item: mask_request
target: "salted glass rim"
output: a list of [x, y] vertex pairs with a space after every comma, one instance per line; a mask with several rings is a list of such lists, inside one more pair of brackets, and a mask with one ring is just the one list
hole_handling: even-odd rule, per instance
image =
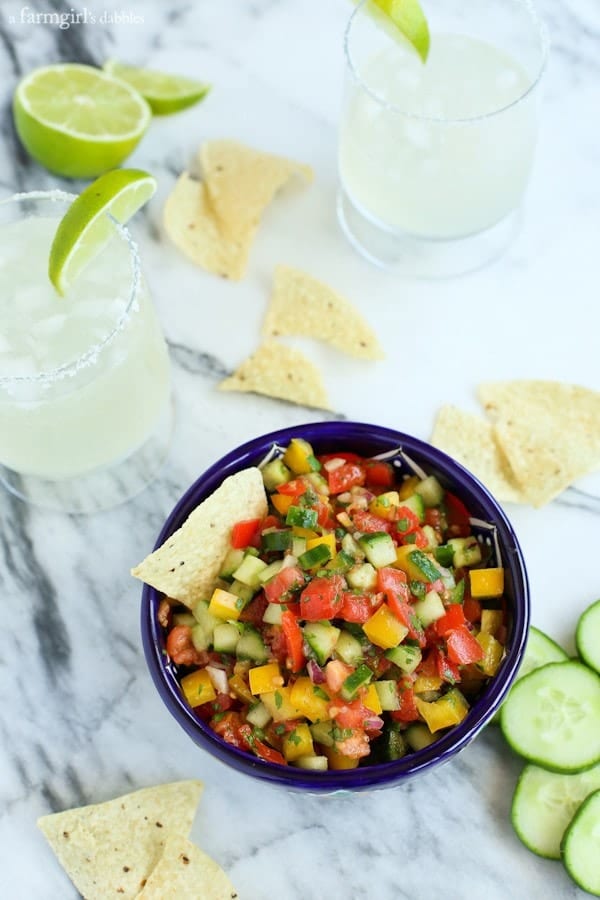
[[545, 70], [548, 58], [550, 45], [548, 33], [531, 0], [515, 0], [523, 7], [527, 9], [531, 17], [531, 24], [537, 32], [540, 46], [540, 62], [535, 76], [531, 78], [527, 89], [508, 104], [474, 116], [452, 117], [425, 115], [409, 110], [388, 101], [368, 84], [361, 75], [350, 48], [351, 38], [357, 19], [364, 12], [364, 8], [370, 0], [360, 0], [349, 19], [344, 34], [344, 51], [347, 66], [356, 84], [388, 112], [423, 122], [436, 123], [442, 125], [472, 124], [495, 116], [507, 111], [525, 100], [535, 89], [539, 83]]
[[[110, 213], [106, 213], [114, 228], [116, 233], [127, 245], [131, 267], [131, 290], [125, 309], [121, 312], [113, 328], [102, 340], [95, 343], [75, 359], [56, 368], [30, 375], [0, 375], [0, 386], [15, 384], [51, 384], [61, 379], [73, 376], [82, 370], [94, 364], [99, 355], [116, 337], [123, 329], [128, 321], [137, 297], [140, 283], [141, 271], [138, 247], [127, 228], [116, 220]], [[56, 189], [47, 191], [39, 190], [16, 193], [0, 201], [0, 209], [10, 203], [18, 203], [29, 200], [70, 201], [72, 203], [78, 195]]]

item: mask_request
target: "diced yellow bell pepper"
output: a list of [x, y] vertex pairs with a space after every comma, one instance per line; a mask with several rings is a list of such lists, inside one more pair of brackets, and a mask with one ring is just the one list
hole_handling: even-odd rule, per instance
[[346, 756], [340, 753], [333, 747], [324, 747], [323, 751], [328, 760], [329, 768], [333, 770], [344, 770], [357, 768], [359, 763], [359, 759]]
[[444, 728], [459, 724], [466, 716], [469, 710], [468, 702], [456, 688], [452, 688], [449, 692], [439, 699], [429, 703], [416, 696], [415, 701], [419, 713], [432, 733]]
[[216, 699], [217, 694], [209, 675], [205, 669], [200, 669], [185, 676], [181, 680], [181, 685], [185, 698], [191, 707], [193, 708]]
[[404, 480], [398, 491], [399, 499], [403, 500], [414, 494], [420, 483], [420, 479], [416, 476], [412, 476]]
[[475, 598], [498, 598], [502, 596], [504, 592], [504, 568], [487, 568], [485, 569], [473, 569], [469, 570], [469, 574], [471, 590], [471, 595]]
[[283, 461], [296, 475], [307, 474], [315, 470], [314, 459], [314, 452], [310, 443], [303, 439], [299, 438], [293, 438], [285, 451]]
[[398, 646], [408, 633], [407, 627], [396, 617], [387, 604], [384, 603], [367, 621], [363, 626], [363, 631], [371, 642], [382, 649], [389, 649], [393, 647]]
[[483, 609], [481, 615], [481, 622], [480, 631], [484, 633], [488, 633], [494, 636], [503, 623], [503, 614], [501, 610]]
[[496, 674], [502, 660], [504, 652], [504, 647], [492, 634], [481, 631], [476, 637], [477, 640], [484, 652], [484, 658], [476, 664], [484, 674], [488, 676], [492, 676]]
[[365, 693], [360, 698], [362, 704], [369, 709], [376, 715], [382, 714], [382, 708], [378, 693], [374, 684], [372, 683], [367, 686]]
[[248, 686], [241, 674], [235, 673], [228, 680], [230, 691], [239, 699], [246, 703], [251, 704], [255, 703], [255, 697], [250, 691]]
[[416, 694], [420, 694], [439, 690], [444, 680], [439, 675], [417, 675], [413, 687], [413, 689]]
[[280, 515], [285, 516], [293, 503], [295, 498], [291, 495], [273, 493], [270, 497], [271, 502]]
[[325, 686], [317, 685], [313, 684], [309, 677], [301, 676], [296, 681], [292, 687], [290, 693], [290, 703], [300, 711], [300, 713], [312, 722], [325, 721], [329, 719], [328, 705], [330, 698], [329, 693]]
[[285, 735], [282, 743], [283, 755], [288, 762], [293, 761], [303, 756], [314, 755], [314, 749], [312, 736], [309, 727], [306, 723], [300, 723], [290, 732]]
[[213, 593], [208, 608], [208, 612], [217, 617], [226, 620], [238, 620], [245, 602], [237, 595], [217, 587]]
[[298, 718], [302, 715], [301, 711], [291, 703], [291, 688], [287, 687], [280, 687], [275, 690], [261, 695], [261, 701], [267, 708], [274, 722], [281, 722]]
[[255, 667], [249, 670], [249, 682], [250, 690], [253, 695], [260, 695], [266, 693], [272, 692], [281, 687], [284, 683], [278, 663], [272, 662], [261, 666]]
[[394, 518], [396, 510], [400, 504], [399, 496], [397, 491], [388, 491], [376, 496], [369, 505], [369, 510], [374, 514], [391, 521]]
[[311, 529], [300, 527], [302, 526], [292, 526], [292, 533], [294, 537], [301, 537], [307, 539], [307, 541], [315, 539], [319, 537], [318, 533]]
[[330, 551], [331, 558], [335, 557], [336, 549], [336, 540], [334, 532], [325, 535], [307, 540], [307, 544], [306, 547], [307, 551], [319, 545], [326, 545]]

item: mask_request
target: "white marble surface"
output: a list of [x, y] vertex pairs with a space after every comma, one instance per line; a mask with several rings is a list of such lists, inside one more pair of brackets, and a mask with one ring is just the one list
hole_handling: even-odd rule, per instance
[[[130, 161], [158, 175], [160, 192], [133, 226], [171, 351], [178, 418], [171, 457], [158, 483], [121, 509], [85, 519], [38, 512], [0, 493], [0, 567], [4, 636], [0, 653], [0, 897], [15, 900], [59, 900], [76, 896], [34, 824], [41, 813], [108, 798], [146, 784], [197, 776], [207, 783], [193, 836], [228, 870], [243, 900], [308, 900], [322, 896], [352, 900], [463, 900], [467, 897], [561, 900], [582, 897], [558, 864], [534, 857], [517, 841], [509, 822], [510, 799], [520, 766], [492, 727], [444, 769], [402, 788], [355, 796], [308, 798], [261, 785], [228, 770], [194, 747], [160, 703], [145, 667], [138, 629], [140, 589], [127, 572], [151, 547], [162, 521], [181, 491], [214, 460], [243, 440], [271, 429], [322, 418], [322, 414], [264, 398], [216, 394], [215, 383], [255, 347], [276, 262], [302, 266], [346, 293], [377, 327], [388, 356], [383, 364], [362, 364], [329, 350], [304, 347], [323, 368], [336, 412], [349, 418], [375, 421], [428, 438], [437, 406], [446, 401], [475, 410], [474, 385], [485, 378], [548, 377], [600, 388], [598, 292], [600, 13], [596, 0], [542, 0], [541, 9], [554, 40], [541, 111], [541, 138], [521, 233], [505, 258], [475, 275], [444, 283], [409, 283], [374, 269], [352, 252], [341, 235], [334, 216], [336, 129], [343, 73], [341, 34], [351, 7], [346, 0], [201, 0], [197, 2], [87, 3], [88, 10], [133, 13], [144, 20], [135, 25], [53, 27], [19, 24], [20, 2], [0, 4], [0, 65], [3, 108], [0, 184], [2, 194], [61, 183], [26, 158], [12, 133], [7, 106], [17, 77], [37, 65], [59, 60], [101, 63], [109, 55], [211, 80], [215, 88], [204, 105], [156, 123]], [[188, 165], [202, 139], [229, 136], [309, 162], [318, 176], [312, 189], [289, 189], [270, 207], [258, 236], [245, 282], [231, 285], [194, 269], [168, 244], [161, 226], [161, 203], [179, 171]], [[600, 540], [600, 484], [592, 477], [542, 510], [506, 507], [524, 547], [531, 580], [534, 622], [572, 650], [572, 629], [579, 612], [600, 594], [596, 562]], [[556, 552], [562, 545], [579, 546], [576, 568]], [[31, 3], [31, 10], [69, 9], [71, 4]]]

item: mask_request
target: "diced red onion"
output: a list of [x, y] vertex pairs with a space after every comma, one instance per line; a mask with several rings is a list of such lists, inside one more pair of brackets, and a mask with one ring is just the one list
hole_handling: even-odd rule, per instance
[[212, 665], [206, 666], [206, 670], [214, 687], [217, 692], [227, 694], [229, 691], [229, 686], [227, 676], [225, 671]]
[[374, 715], [364, 720], [364, 726], [366, 731], [376, 731], [382, 729], [384, 725], [384, 721], [380, 716]]
[[320, 667], [315, 660], [309, 659], [307, 662], [307, 671], [310, 678], [313, 684], [323, 684], [326, 680], [325, 675], [323, 671]]

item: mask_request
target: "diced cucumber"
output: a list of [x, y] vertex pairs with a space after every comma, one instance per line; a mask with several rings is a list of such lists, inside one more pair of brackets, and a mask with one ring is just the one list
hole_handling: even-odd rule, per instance
[[589, 796], [580, 807], [566, 831], [563, 839], [561, 848], [564, 865], [567, 871], [575, 883], [584, 890], [593, 895], [600, 896], [600, 866], [598, 862], [598, 835], [600, 831], [600, 789]]
[[334, 722], [330, 720], [331, 721], [319, 721], [309, 726], [314, 742], [318, 743], [325, 747], [333, 747], [334, 743], [334, 732], [335, 726]]
[[373, 750], [377, 759], [383, 762], [393, 761], [401, 758], [407, 754], [408, 748], [404, 735], [399, 729], [397, 723], [389, 723], [385, 728], [381, 737], [376, 740], [373, 746]]
[[206, 630], [206, 628], [201, 624], [198, 623], [191, 627], [191, 638], [195, 649], [200, 652], [208, 649], [212, 642], [212, 632]]
[[318, 521], [318, 514], [316, 510], [309, 508], [293, 505], [291, 505], [287, 512], [285, 521], [288, 526], [296, 526], [309, 529], [314, 529]]
[[368, 561], [376, 568], [380, 568], [390, 565], [396, 561], [396, 548], [390, 535], [386, 532], [375, 532], [364, 534], [359, 540], [359, 544], [366, 556]]
[[349, 571], [349, 570], [355, 563], [354, 557], [351, 556], [341, 549], [336, 555], [332, 561], [328, 564], [327, 569], [333, 571], [343, 574]]
[[600, 673], [600, 599], [587, 608], [578, 620], [575, 637], [577, 650], [580, 657], [589, 667]]
[[263, 466], [261, 470], [265, 489], [269, 492], [273, 492], [280, 486], [292, 480], [292, 474], [289, 468], [283, 462], [281, 458], [276, 458]]
[[457, 568], [466, 567], [476, 565], [480, 562], [482, 558], [480, 545], [474, 536], [463, 538], [453, 538], [447, 541], [447, 545], [453, 549], [453, 565]]
[[512, 688], [501, 710], [500, 724], [505, 738], [514, 751], [530, 761], [550, 770], [565, 773], [580, 772], [600, 762], [600, 676], [578, 661], [568, 660], [564, 662], [551, 663], [534, 670], [517, 682]]
[[303, 537], [298, 536], [294, 536], [292, 543], [292, 553], [297, 559], [306, 551], [307, 543], [307, 539]]
[[439, 544], [439, 540], [434, 528], [428, 525], [424, 525], [422, 528], [423, 535], [424, 535], [427, 541], [427, 547], [429, 550], [433, 550], [435, 555], [435, 550]]
[[355, 559], [359, 561], [365, 559], [365, 554], [361, 547], [351, 534], [348, 533], [342, 538], [341, 545], [342, 550]]
[[327, 621], [309, 623], [305, 624], [302, 629], [304, 638], [319, 665], [324, 665], [332, 655], [338, 639], [340, 635], [340, 630]]
[[329, 486], [327, 481], [317, 470], [309, 473], [305, 476], [307, 481], [310, 483], [314, 490], [323, 495], [330, 495]]
[[431, 623], [442, 617], [446, 611], [440, 596], [436, 591], [429, 591], [422, 600], [416, 602], [413, 608], [415, 613], [424, 627], [428, 627]]
[[319, 544], [306, 551], [298, 557], [298, 563], [305, 570], [314, 568], [323, 565], [331, 559], [331, 549], [325, 544]]
[[390, 711], [400, 709], [400, 703], [396, 681], [391, 680], [380, 680], [373, 682], [383, 711]]
[[417, 517], [419, 521], [419, 524], [423, 524], [425, 516], [425, 505], [422, 496], [418, 493], [413, 493], [408, 497], [400, 501], [400, 508], [405, 507], [412, 511]]
[[275, 529], [262, 532], [261, 537], [261, 548], [267, 552], [280, 551], [287, 550], [292, 544], [293, 537], [292, 532], [288, 529]]
[[418, 722], [410, 725], [404, 733], [405, 739], [412, 750], [416, 752], [432, 744], [436, 739], [425, 724]]
[[175, 626], [179, 626], [184, 625], [189, 627], [193, 627], [197, 622], [196, 618], [194, 616], [191, 612], [174, 612], [172, 615], [172, 624]]
[[245, 554], [243, 549], [230, 548], [223, 562], [219, 573], [219, 577], [228, 580], [232, 578], [234, 572], [242, 562]]
[[244, 606], [248, 604], [252, 599], [257, 590], [241, 582], [234, 580], [228, 588], [228, 591], [238, 597], [243, 601]]
[[341, 687], [340, 694], [344, 700], [349, 701], [354, 699], [359, 689], [367, 685], [371, 680], [373, 676], [372, 670], [364, 664], [360, 664], [356, 670], [346, 677]]
[[209, 603], [204, 600], [198, 600], [193, 609], [193, 614], [195, 619], [203, 628], [206, 633], [211, 638], [216, 625], [222, 622], [223, 620], [213, 615], [209, 610]]
[[377, 571], [370, 562], [353, 565], [346, 573], [346, 579], [349, 586], [357, 591], [371, 591], [375, 589], [377, 584]]
[[465, 588], [465, 579], [461, 579], [453, 588], [449, 588], [450, 594], [448, 602], [451, 604], [462, 604], [464, 600]]
[[248, 722], [258, 728], [263, 728], [270, 722], [271, 718], [270, 712], [264, 704], [260, 701], [251, 706], [248, 711], [246, 717]]
[[250, 554], [246, 554], [242, 562], [233, 573], [233, 578], [251, 588], [256, 589], [260, 586], [260, 581], [259, 574], [268, 566], [264, 561]]
[[268, 603], [262, 619], [266, 624], [277, 625], [281, 625], [284, 606], [278, 603]]
[[250, 627], [246, 627], [239, 639], [236, 648], [236, 655], [238, 659], [247, 659], [258, 663], [265, 662], [269, 656], [269, 652], [264, 643], [260, 634], [254, 629]]
[[600, 765], [578, 774], [567, 775], [554, 773], [529, 763], [524, 768], [519, 778], [513, 797], [511, 813], [512, 824], [519, 839], [533, 852], [545, 858], [559, 859], [562, 838], [575, 813], [587, 796], [600, 788]]
[[422, 657], [422, 653], [420, 648], [416, 646], [400, 644], [396, 647], [390, 649], [385, 652], [385, 656], [404, 672], [408, 674], [413, 673], [421, 661]]
[[223, 653], [235, 653], [236, 646], [240, 637], [240, 631], [237, 625], [232, 623], [223, 622], [216, 625], [213, 632], [213, 647], [216, 652]]
[[423, 501], [426, 507], [435, 507], [440, 504], [444, 497], [444, 490], [435, 476], [431, 475], [418, 483], [417, 490]]
[[342, 630], [335, 645], [335, 655], [348, 665], [355, 666], [359, 664], [363, 658], [363, 649], [360, 641], [346, 630]]
[[270, 564], [258, 574], [259, 581], [261, 585], [265, 584], [279, 572], [283, 566], [283, 560], [279, 559]]
[[317, 771], [326, 771], [328, 768], [328, 760], [326, 756], [310, 756], [309, 755], [300, 757], [293, 761], [293, 765], [306, 770]]
[[440, 545], [435, 547], [433, 552], [436, 560], [441, 566], [446, 567], [453, 565], [454, 551], [450, 545]]
[[438, 567], [430, 557], [424, 552], [409, 545], [398, 548], [397, 565], [406, 572], [410, 580], [422, 581], [431, 583], [441, 578], [442, 573]]

